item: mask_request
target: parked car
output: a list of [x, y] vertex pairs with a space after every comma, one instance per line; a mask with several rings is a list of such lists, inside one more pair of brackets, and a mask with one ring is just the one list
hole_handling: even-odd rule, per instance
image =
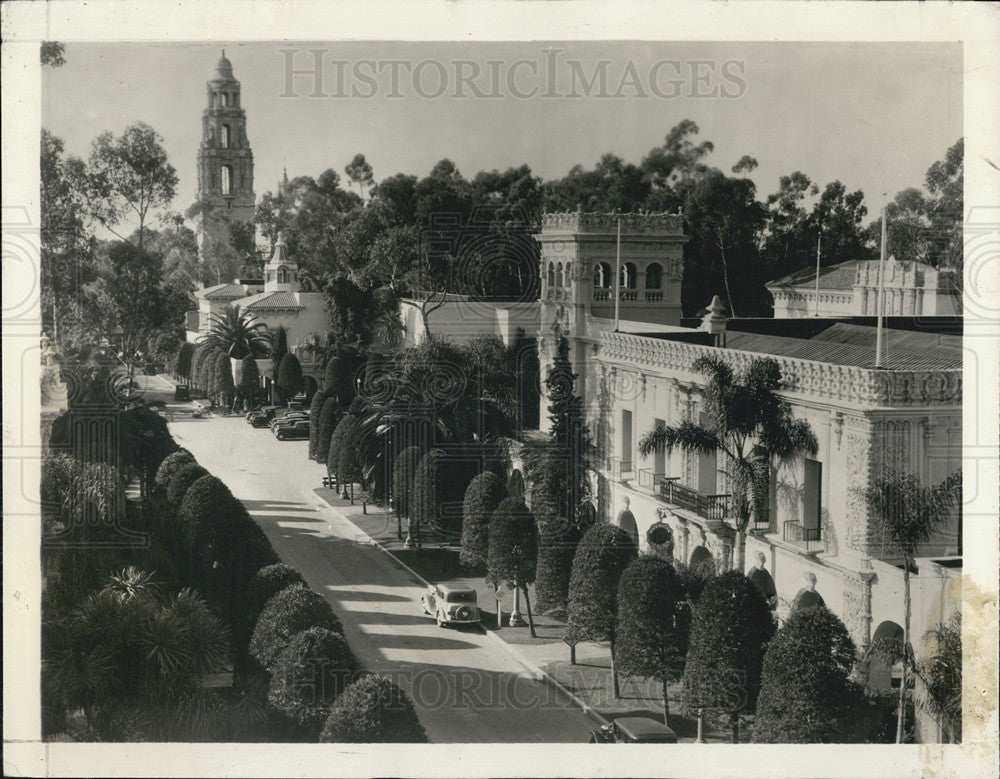
[[185, 384], [177, 384], [175, 388], [174, 400], [179, 401], [191, 401], [190, 386]]
[[477, 603], [477, 594], [473, 588], [461, 585], [446, 584], [430, 585], [426, 592], [421, 596], [421, 603], [425, 613], [435, 618], [439, 627], [456, 624], [472, 624], [479, 623], [481, 618]]
[[157, 375], [157, 367], [155, 363], [151, 362], [147, 362], [144, 366], [144, 375]]
[[253, 427], [261, 428], [266, 427], [274, 418], [276, 407], [262, 407], [250, 412], [246, 416], [246, 420]]
[[648, 717], [623, 717], [615, 720], [611, 723], [591, 732], [590, 743], [677, 743], [677, 737], [674, 731], [662, 722]]
[[288, 425], [300, 421], [309, 421], [309, 416], [300, 412], [295, 412], [295, 413], [277, 417], [271, 419], [269, 423], [272, 429], [274, 429], [282, 425]]
[[301, 439], [309, 439], [309, 425], [308, 421], [299, 420], [287, 426], [279, 426], [273, 429], [273, 433], [278, 440]]

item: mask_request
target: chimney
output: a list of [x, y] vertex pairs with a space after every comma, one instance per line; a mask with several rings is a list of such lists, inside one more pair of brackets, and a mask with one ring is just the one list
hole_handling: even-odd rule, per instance
[[718, 295], [715, 295], [708, 307], [706, 313], [703, 317], [700, 329], [708, 332], [713, 335], [716, 346], [724, 347], [726, 340], [726, 326], [727, 318], [724, 312], [725, 310]]

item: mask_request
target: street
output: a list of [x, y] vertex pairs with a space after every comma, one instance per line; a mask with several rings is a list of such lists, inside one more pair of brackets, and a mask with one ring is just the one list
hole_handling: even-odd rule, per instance
[[189, 449], [202, 465], [225, 482], [263, 529], [283, 561], [299, 570], [312, 589], [325, 595], [343, 623], [345, 636], [358, 659], [367, 670], [391, 676], [409, 693], [432, 742], [585, 742], [596, 723], [550, 686], [534, 679], [499, 644], [474, 629], [443, 629], [422, 612], [419, 601], [423, 586], [386, 554], [357, 538], [357, 529], [313, 493], [326, 469], [306, 459], [307, 441], [277, 441], [268, 429], [253, 429], [240, 417], [199, 419], [179, 418], [169, 428], [178, 444]]

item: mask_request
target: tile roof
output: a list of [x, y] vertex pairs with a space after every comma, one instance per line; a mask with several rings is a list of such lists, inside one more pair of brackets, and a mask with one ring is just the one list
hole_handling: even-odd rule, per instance
[[303, 308], [293, 293], [286, 291], [272, 291], [259, 293], [245, 298], [239, 301], [241, 308], [252, 310], [276, 310], [299, 309]]
[[210, 299], [227, 298], [235, 299], [245, 297], [247, 293], [247, 288], [240, 284], [224, 283], [196, 291], [196, 296]]
[[[843, 323], [836, 323], [811, 338], [802, 338], [733, 331], [726, 333], [726, 348], [848, 366], [873, 368], [875, 361], [876, 328]], [[923, 332], [902, 331], [885, 328], [883, 332], [883, 362], [885, 368], [899, 370], [953, 370], [962, 368], [962, 350], [960, 337]]]
[[[853, 260], [820, 268], [820, 288], [826, 290], [848, 290], [853, 289], [857, 268], [862, 260]], [[805, 268], [773, 281], [767, 282], [766, 287], [780, 287], [814, 285], [816, 276], [814, 267]]]

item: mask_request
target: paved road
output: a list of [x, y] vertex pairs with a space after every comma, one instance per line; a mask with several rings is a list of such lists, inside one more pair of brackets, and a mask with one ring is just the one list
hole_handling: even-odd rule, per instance
[[595, 723], [549, 685], [536, 680], [499, 645], [478, 631], [440, 628], [419, 609], [420, 583], [384, 553], [357, 540], [355, 527], [312, 493], [324, 474], [321, 466], [306, 460], [307, 441], [277, 442], [267, 429], [252, 429], [239, 417], [207, 419], [178, 419], [169, 426], [178, 443], [193, 452], [199, 462], [224, 481], [262, 527], [282, 559], [299, 570], [313, 589], [325, 595], [343, 622], [346, 639], [366, 669], [392, 675], [411, 696], [432, 742], [585, 742]]

